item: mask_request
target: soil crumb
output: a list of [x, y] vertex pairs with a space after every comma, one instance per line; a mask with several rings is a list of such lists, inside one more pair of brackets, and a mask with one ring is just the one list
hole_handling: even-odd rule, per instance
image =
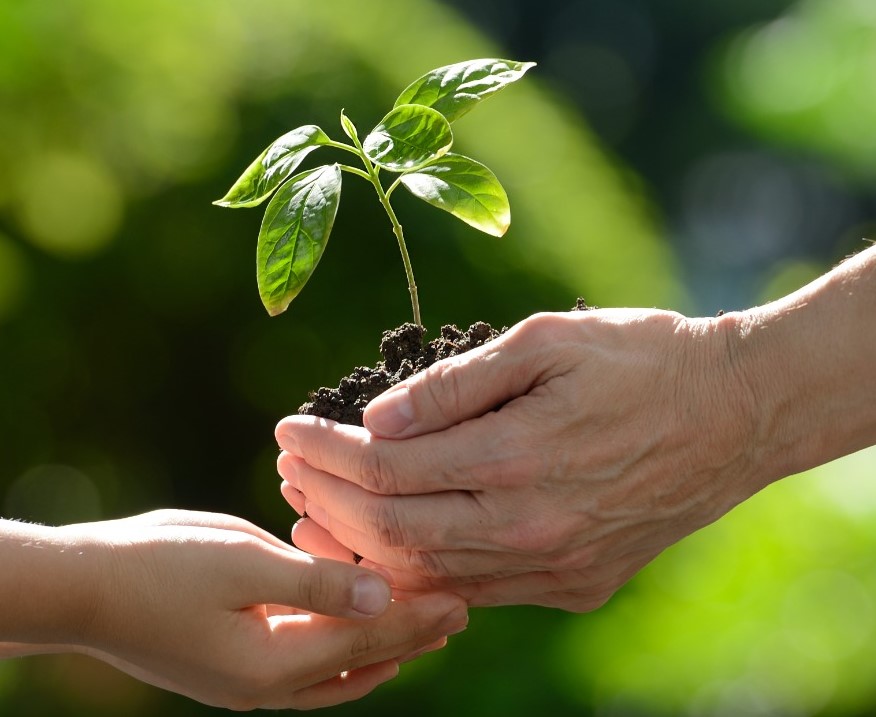
[[425, 342], [425, 328], [409, 322], [384, 333], [379, 348], [382, 359], [373, 367], [358, 367], [341, 380], [337, 388], [322, 387], [311, 393], [308, 401], [298, 409], [298, 414], [318, 416], [346, 424], [362, 426], [364, 409], [369, 402], [387, 389], [440, 360], [469, 351], [499, 336], [505, 329], [497, 330], [484, 322], [477, 322], [463, 332], [454, 325], [442, 325], [439, 338]]
[[[453, 325], [442, 325], [439, 338], [425, 342], [425, 328], [412, 323], [406, 323], [394, 329], [384, 332], [379, 348], [382, 359], [373, 367], [358, 367], [341, 380], [337, 388], [321, 387], [309, 395], [309, 400], [298, 409], [298, 414], [317, 416], [346, 424], [362, 426], [364, 409], [370, 401], [391, 387], [440, 360], [466, 352], [496, 338], [506, 331], [507, 327], [498, 330], [484, 322], [476, 322], [464, 331]], [[586, 304], [582, 298], [578, 298], [572, 311], [587, 311], [597, 308]]]

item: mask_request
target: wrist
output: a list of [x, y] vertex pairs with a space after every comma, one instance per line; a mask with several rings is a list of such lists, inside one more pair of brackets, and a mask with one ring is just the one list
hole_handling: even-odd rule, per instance
[[876, 250], [869, 249], [803, 288], [773, 303], [719, 318], [734, 372], [751, 408], [751, 431], [761, 485], [808, 469], [876, 443], [876, 374], [872, 369], [872, 358], [876, 353], [876, 332], [871, 318], [876, 314]]
[[759, 308], [746, 311], [727, 313], [715, 320], [724, 347], [728, 381], [725, 391], [736, 395], [742, 408], [737, 417], [751, 466], [750, 485], [752, 495], [776, 480], [804, 469], [805, 461], [798, 453], [803, 428], [798, 425], [801, 417], [794, 407], [799, 404], [798, 387], [792, 375], [790, 346], [782, 346], [785, 338], [780, 328], [766, 320]]
[[99, 547], [73, 529], [77, 526], [53, 527], [0, 520], [0, 562], [4, 567], [4, 578], [0, 583], [0, 641], [50, 645], [55, 652], [59, 645], [73, 645], [82, 641], [88, 632], [97, 607], [101, 576]]
[[763, 404], [759, 385], [751, 380], [751, 370], [745, 365], [746, 357], [738, 344], [744, 318], [739, 314], [726, 314], [716, 318], [692, 318], [683, 320], [688, 349], [677, 379], [680, 389], [678, 402], [685, 431], [680, 441], [690, 449], [689, 465], [710, 484], [706, 492], [714, 496], [714, 517], [719, 517], [763, 488], [771, 481], [772, 470], [768, 470], [764, 458], [764, 447], [768, 445], [762, 418]]

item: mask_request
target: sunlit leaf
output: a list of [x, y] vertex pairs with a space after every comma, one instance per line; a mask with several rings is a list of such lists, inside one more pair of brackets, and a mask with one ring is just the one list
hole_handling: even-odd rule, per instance
[[259, 291], [264, 306], [272, 316], [282, 313], [301, 290], [312, 274], [321, 257], [330, 234], [338, 207], [341, 189], [341, 171], [337, 164], [323, 166], [300, 173], [281, 186], [267, 207], [258, 237], [257, 258], [257, 275]]
[[452, 131], [448, 122], [442, 114], [428, 107], [413, 104], [398, 106], [389, 113], [383, 119], [365, 139], [363, 143], [363, 148], [369, 159], [379, 166], [389, 170], [398, 172], [416, 169], [442, 156], [449, 150], [453, 140]]
[[290, 131], [273, 142], [246, 170], [223, 198], [213, 203], [217, 205], [235, 208], [256, 206], [266, 199], [275, 189], [293, 173], [308, 154], [321, 145], [328, 144], [331, 140], [317, 125], [306, 125]]
[[449, 212], [470, 225], [493, 236], [503, 236], [510, 224], [510, 208], [507, 194], [497, 178], [487, 167], [463, 155], [449, 154], [417, 171], [402, 175], [401, 182], [414, 195], [434, 206]]
[[358, 137], [358, 134], [354, 124], [346, 115], [342, 109], [340, 116], [340, 121], [343, 131], [350, 139], [355, 141]]
[[519, 79], [536, 64], [532, 62], [519, 62], [501, 59], [487, 58], [457, 63], [434, 69], [415, 81], [402, 92], [395, 103], [395, 107], [406, 104], [418, 104], [431, 107], [440, 112], [451, 122], [457, 119], [472, 109], [477, 103]]

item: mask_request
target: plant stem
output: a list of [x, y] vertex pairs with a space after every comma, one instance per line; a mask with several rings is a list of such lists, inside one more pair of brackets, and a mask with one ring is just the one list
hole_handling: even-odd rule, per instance
[[376, 171], [372, 171], [372, 180], [380, 200], [391, 221], [394, 233], [398, 242], [407, 278], [413, 313], [414, 321], [418, 326], [422, 326], [417, 289], [414, 277], [412, 266], [406, 246], [402, 227], [398, 220], [386, 194], [380, 182]]
[[363, 150], [358, 138], [354, 136], [354, 141], [360, 157], [367, 171], [367, 177], [374, 187], [379, 199], [391, 222], [394, 234], [398, 243], [407, 279], [414, 321], [418, 326], [422, 326], [417, 288], [409, 255], [406, 246], [403, 230], [391, 205], [387, 193], [383, 188], [379, 178], [379, 168], [375, 167]]
[[372, 181], [371, 176], [367, 173], [358, 168], [343, 164], [338, 164], [339, 168], [344, 171], [354, 174], [363, 178], [369, 181]]
[[387, 198], [389, 198], [393, 192], [398, 186], [401, 182], [403, 175], [399, 175], [397, 179], [390, 185], [386, 191]]

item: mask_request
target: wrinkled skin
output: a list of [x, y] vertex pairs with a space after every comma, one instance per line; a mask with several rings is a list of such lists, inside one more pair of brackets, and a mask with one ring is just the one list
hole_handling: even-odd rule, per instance
[[[309, 516], [295, 527], [294, 542], [309, 551], [348, 560], [352, 551], [366, 558], [362, 564], [380, 569], [401, 592], [450, 587], [476, 605], [532, 603], [585, 612], [601, 605], [626, 581], [667, 546], [720, 516], [754, 491], [751, 476], [753, 442], [746, 401], [750, 393], [732, 368], [727, 342], [715, 320], [690, 320], [668, 311], [602, 310], [535, 315], [484, 347], [440, 363], [380, 397], [366, 410], [364, 430], [306, 417], [287, 417], [277, 428], [284, 495], [295, 509]], [[399, 431], [406, 414], [417, 418]], [[405, 401], [401, 414], [392, 402]]]
[[534, 315], [488, 345], [439, 363], [382, 394], [365, 409], [363, 429], [300, 416], [285, 419], [277, 426], [283, 494], [295, 509], [310, 516], [295, 526], [293, 540], [308, 551], [349, 560], [354, 551], [387, 576], [399, 592], [451, 588], [474, 604], [532, 603], [585, 612], [601, 605], [636, 572], [668, 546], [719, 517], [772, 482], [876, 443], [876, 320], [876, 246], [871, 246], [796, 292], [764, 306], [715, 318], [690, 319], [664, 310], [624, 309]]

